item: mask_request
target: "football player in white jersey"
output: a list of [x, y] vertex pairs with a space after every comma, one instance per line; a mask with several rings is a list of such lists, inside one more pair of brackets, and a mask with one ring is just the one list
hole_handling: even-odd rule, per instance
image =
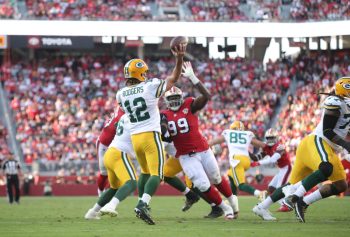
[[164, 81], [157, 78], [147, 79], [148, 66], [142, 59], [133, 59], [127, 62], [124, 67], [124, 75], [126, 80], [126, 86], [117, 92], [117, 100], [120, 105], [128, 116], [131, 123], [130, 130], [133, 147], [139, 164], [141, 168], [141, 174], [138, 183], [139, 201], [134, 210], [137, 217], [143, 220], [148, 224], [155, 224], [151, 217], [147, 208], [152, 197], [156, 191], [163, 177], [164, 155], [164, 151], [161, 140], [160, 115], [158, 105], [159, 98], [177, 82], [181, 75], [186, 45], [181, 44], [172, 49], [173, 54], [175, 55], [176, 61], [175, 67], [173, 71]]
[[[350, 152], [350, 142], [345, 140], [350, 128], [350, 77], [342, 77], [336, 81], [334, 94], [329, 95], [324, 101], [322, 106], [323, 110], [322, 119], [314, 131], [303, 139], [298, 146], [296, 153], [296, 157], [289, 181], [290, 185], [286, 187], [280, 187], [269, 197], [265, 201], [254, 207], [253, 212], [265, 220], [275, 220], [269, 213], [266, 212], [269, 206], [285, 196], [284, 203], [295, 210], [296, 215], [300, 222], [305, 222], [305, 209], [312, 203], [330, 196], [339, 194], [347, 189], [346, 174], [337, 153], [343, 149]], [[318, 184], [327, 180], [331, 180], [331, 184], [326, 184], [321, 187], [309, 195], [304, 197], [305, 193]]]
[[255, 138], [253, 132], [245, 130], [244, 124], [240, 121], [235, 121], [230, 125], [230, 129], [225, 129], [219, 137], [213, 139], [209, 144], [210, 146], [226, 142], [229, 152], [229, 161], [231, 167], [228, 174], [231, 185], [232, 190], [235, 195], [237, 195], [237, 188], [242, 191], [249, 193], [255, 196], [261, 200], [263, 200], [266, 194], [266, 191], [260, 191], [249, 185], [245, 181], [245, 173], [250, 167], [251, 162], [250, 161], [249, 147], [252, 145], [258, 148], [263, 148], [266, 144]]
[[115, 217], [117, 214], [116, 209], [120, 202], [122, 201], [136, 190], [137, 180], [137, 176], [135, 170], [131, 161], [130, 162], [130, 157], [136, 157], [132, 146], [130, 132], [130, 123], [127, 115], [123, 115], [118, 122], [116, 135], [107, 150], [104, 156], [104, 165], [107, 170], [108, 178], [111, 187], [103, 193], [96, 204], [85, 214], [85, 219], [100, 219], [100, 214], [108, 214]]

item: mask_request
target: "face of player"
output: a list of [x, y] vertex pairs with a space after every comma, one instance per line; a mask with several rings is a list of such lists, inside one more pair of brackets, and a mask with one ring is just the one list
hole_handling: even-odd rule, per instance
[[266, 143], [268, 146], [272, 146], [276, 144], [277, 142], [277, 137], [265, 137], [266, 141]]
[[168, 108], [173, 111], [177, 111], [181, 106], [183, 102], [182, 96], [180, 95], [170, 95], [172, 96], [168, 96], [166, 99], [167, 108]]

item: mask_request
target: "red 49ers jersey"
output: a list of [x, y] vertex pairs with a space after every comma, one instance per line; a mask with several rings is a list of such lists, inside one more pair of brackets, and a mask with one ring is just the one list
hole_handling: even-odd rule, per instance
[[113, 139], [116, 133], [116, 129], [115, 124], [116, 123], [120, 120], [121, 116], [125, 113], [119, 108], [118, 108], [117, 112], [113, 114], [113, 115], [107, 122], [101, 132], [98, 138], [99, 142], [105, 146], [109, 146]]
[[[281, 168], [291, 164], [290, 161], [288, 153], [285, 151], [284, 150], [283, 154], [279, 160], [278, 158], [277, 165], [280, 169]], [[263, 150], [263, 152], [267, 155], [272, 156], [276, 151], [277, 153], [277, 148], [280, 144], [278, 141], [275, 145], [271, 146], [265, 146]]]
[[198, 120], [198, 116], [191, 112], [191, 105], [195, 98], [190, 98], [186, 98], [181, 106], [178, 111], [173, 111], [168, 109], [162, 112], [166, 116], [168, 123], [168, 129], [175, 147], [177, 151], [176, 156], [177, 157], [181, 155], [188, 154], [192, 152], [200, 152], [209, 149], [208, 143], [199, 130]]

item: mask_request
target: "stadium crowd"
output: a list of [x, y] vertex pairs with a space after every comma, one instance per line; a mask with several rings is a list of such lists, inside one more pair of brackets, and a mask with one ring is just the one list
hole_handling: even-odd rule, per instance
[[14, 17], [14, 10], [9, 0], [0, 0], [0, 19], [9, 19]]
[[336, 79], [344, 75], [350, 75], [350, 58], [345, 55], [338, 54], [331, 56], [324, 54], [312, 54], [308, 56], [302, 55], [297, 58], [292, 69], [295, 73], [298, 82], [298, 86], [295, 93], [288, 98], [288, 103], [279, 115], [279, 119], [276, 128], [280, 131], [282, 140], [287, 144], [287, 148], [293, 156], [295, 154], [296, 148], [302, 138], [311, 132], [317, 125], [321, 117], [321, 113], [320, 104], [325, 97], [317, 93], [322, 92], [329, 93]]
[[[4, 83], [6, 90], [10, 93], [11, 107], [15, 113], [17, 128], [17, 138], [21, 143], [26, 163], [35, 167], [39, 164], [41, 170], [56, 170], [63, 167], [68, 175], [76, 167], [79, 173], [87, 174], [96, 168], [91, 164], [96, 164], [95, 149], [95, 141], [106, 119], [113, 111], [116, 105], [115, 100], [115, 92], [123, 85], [123, 68], [124, 62], [107, 57], [95, 57], [87, 55], [78, 57], [67, 56], [63, 57], [42, 58], [36, 62], [28, 62], [22, 61], [10, 64], [4, 64], [2, 68], [3, 75], [7, 78]], [[265, 72], [261, 63], [240, 58], [224, 60], [206, 60], [193, 62], [197, 73], [211, 91], [213, 97], [207, 108], [200, 115], [202, 131], [209, 139], [218, 132], [226, 128], [233, 119], [239, 119], [245, 122], [248, 128], [256, 132], [257, 136], [262, 136], [268, 122], [284, 90], [288, 88], [289, 74], [288, 64], [279, 61], [275, 63], [269, 63]], [[150, 66], [150, 77], [156, 76], [162, 78], [169, 74], [174, 59], [165, 58], [155, 61], [146, 61]], [[179, 85], [184, 91], [186, 96], [194, 95], [195, 93], [188, 80], [182, 79]]]
[[236, 0], [215, 1], [185, 0], [172, 1], [168, 0], [127, 0], [123, 1], [109, 0], [68, 0], [64, 1], [46, 0], [26, 0], [24, 8], [19, 11], [13, 1], [5, 0], [0, 0], [0, 18], [37, 19], [60, 20], [112, 20], [116, 21], [131, 20], [156, 21], [262, 21], [280, 21], [339, 20], [349, 19], [350, 15], [350, 2], [346, 0], [331, 1], [331, 0], [322, 1], [318, 0], [298, 0], [288, 1], [270, 0], [266, 1]]

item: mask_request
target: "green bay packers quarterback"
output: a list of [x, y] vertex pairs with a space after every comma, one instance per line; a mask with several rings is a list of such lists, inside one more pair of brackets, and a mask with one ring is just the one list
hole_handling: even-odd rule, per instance
[[[335, 86], [334, 94], [329, 95], [323, 102], [323, 114], [320, 122], [314, 131], [303, 139], [298, 146], [296, 153], [296, 158], [289, 181], [290, 185], [276, 189], [274, 193], [262, 203], [253, 208], [253, 212], [266, 220], [274, 220], [266, 210], [272, 203], [277, 201], [285, 196], [284, 203], [295, 210], [296, 215], [300, 222], [305, 222], [305, 209], [312, 203], [330, 196], [339, 194], [347, 189], [346, 177], [344, 169], [337, 154], [344, 149], [350, 153], [350, 142], [345, 140], [350, 128], [350, 77], [342, 77], [336, 81]], [[326, 180], [330, 180], [331, 184], [326, 184], [321, 187], [309, 195], [304, 197], [305, 193], [311, 189], [316, 185]]]
[[176, 59], [176, 64], [172, 73], [164, 81], [157, 78], [147, 79], [148, 66], [142, 59], [132, 59], [125, 64], [124, 70], [124, 74], [126, 81], [126, 86], [118, 91], [116, 97], [118, 102], [130, 119], [130, 130], [133, 147], [139, 164], [141, 168], [141, 174], [138, 181], [139, 201], [135, 209], [136, 216], [149, 224], [155, 224], [148, 211], [147, 207], [152, 197], [163, 178], [164, 154], [161, 137], [160, 116], [158, 105], [159, 98], [175, 84], [180, 77], [183, 64], [183, 59], [186, 49], [186, 45], [181, 44], [171, 49]]

